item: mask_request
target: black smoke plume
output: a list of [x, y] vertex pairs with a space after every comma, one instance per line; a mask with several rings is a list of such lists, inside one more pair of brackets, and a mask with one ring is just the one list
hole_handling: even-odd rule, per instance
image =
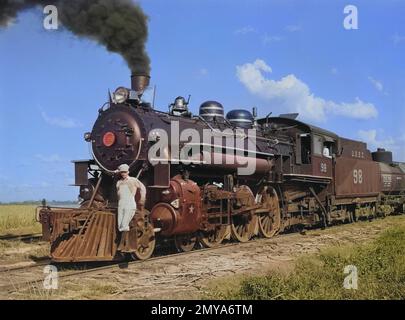
[[56, 6], [58, 10], [58, 20], [64, 27], [76, 35], [82, 37], [93, 39], [106, 47], [108, 51], [119, 53], [127, 62], [132, 72], [150, 74], [150, 60], [145, 49], [145, 44], [148, 36], [147, 21], [148, 19], [139, 6], [130, 0], [0, 0], [0, 27], [6, 27], [14, 20], [19, 12], [39, 5], [43, 6], [51, 4]]

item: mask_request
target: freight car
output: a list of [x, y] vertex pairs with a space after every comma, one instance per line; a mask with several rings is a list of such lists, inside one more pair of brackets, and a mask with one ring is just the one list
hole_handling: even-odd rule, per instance
[[[245, 110], [232, 110], [225, 116], [223, 105], [215, 101], [207, 101], [201, 104], [198, 115], [192, 115], [184, 98], [178, 96], [168, 112], [157, 111], [141, 98], [150, 78], [144, 75], [131, 75], [131, 90], [120, 86], [100, 110], [92, 131], [85, 134], [85, 140], [91, 145], [92, 159], [75, 161], [75, 185], [80, 188], [81, 207], [76, 209], [43, 206], [38, 208], [44, 238], [51, 242], [51, 256], [53, 261], [63, 262], [82, 261], [107, 261], [123, 259], [148, 259], [160, 243], [172, 241], [178, 251], [190, 251], [198, 244], [207, 247], [215, 247], [228, 238], [244, 243], [255, 236], [270, 237], [287, 229], [299, 229], [318, 226], [326, 227], [336, 223], [357, 221], [361, 217], [369, 218], [404, 212], [405, 194], [405, 164], [392, 162], [392, 153], [380, 149], [371, 155], [365, 143], [340, 137], [329, 131], [298, 121], [296, 113], [257, 119], [256, 113]], [[129, 164], [132, 175], [137, 176], [147, 187], [146, 209], [137, 211], [131, 223], [129, 232], [117, 232], [116, 168], [123, 163]]]

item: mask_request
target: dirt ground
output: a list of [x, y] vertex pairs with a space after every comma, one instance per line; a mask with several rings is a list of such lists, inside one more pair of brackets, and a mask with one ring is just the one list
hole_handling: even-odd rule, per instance
[[88, 274], [84, 274], [77, 278], [59, 278], [59, 289], [50, 291], [38, 290], [32, 288], [24, 292], [0, 293], [0, 299], [48, 298], [56, 299], [200, 299], [217, 286], [222, 286], [239, 281], [245, 276], [262, 274], [275, 270], [287, 271], [291, 269], [296, 258], [301, 255], [315, 253], [328, 246], [339, 246], [351, 244], [357, 244], [372, 240], [382, 231], [392, 226], [405, 223], [405, 216], [395, 216], [370, 222], [366, 221], [353, 224], [336, 226], [325, 230], [312, 230], [302, 234], [295, 233], [283, 235], [270, 239], [259, 239], [245, 244], [225, 247], [214, 250], [201, 252], [197, 250], [190, 254], [177, 256], [130, 265], [126, 268], [115, 268], [111, 270]]

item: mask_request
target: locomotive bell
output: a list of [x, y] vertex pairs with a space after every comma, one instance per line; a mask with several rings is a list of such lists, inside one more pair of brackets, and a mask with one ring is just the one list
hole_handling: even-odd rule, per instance
[[172, 110], [179, 111], [187, 111], [187, 107], [185, 99], [182, 97], [180, 96], [176, 98], [174, 104], [174, 109]]
[[188, 103], [183, 96], [179, 96], [175, 99], [174, 103], [170, 104], [169, 108], [171, 113], [177, 115], [186, 115], [188, 112]]

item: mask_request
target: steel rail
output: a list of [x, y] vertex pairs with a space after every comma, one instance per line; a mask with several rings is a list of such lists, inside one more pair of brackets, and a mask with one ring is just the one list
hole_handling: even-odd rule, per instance
[[0, 236], [0, 240], [4, 240], [8, 241], [15, 240], [31, 240], [38, 239], [42, 237], [42, 234], [40, 233], [34, 233], [32, 234], [14, 235], [4, 235]]

